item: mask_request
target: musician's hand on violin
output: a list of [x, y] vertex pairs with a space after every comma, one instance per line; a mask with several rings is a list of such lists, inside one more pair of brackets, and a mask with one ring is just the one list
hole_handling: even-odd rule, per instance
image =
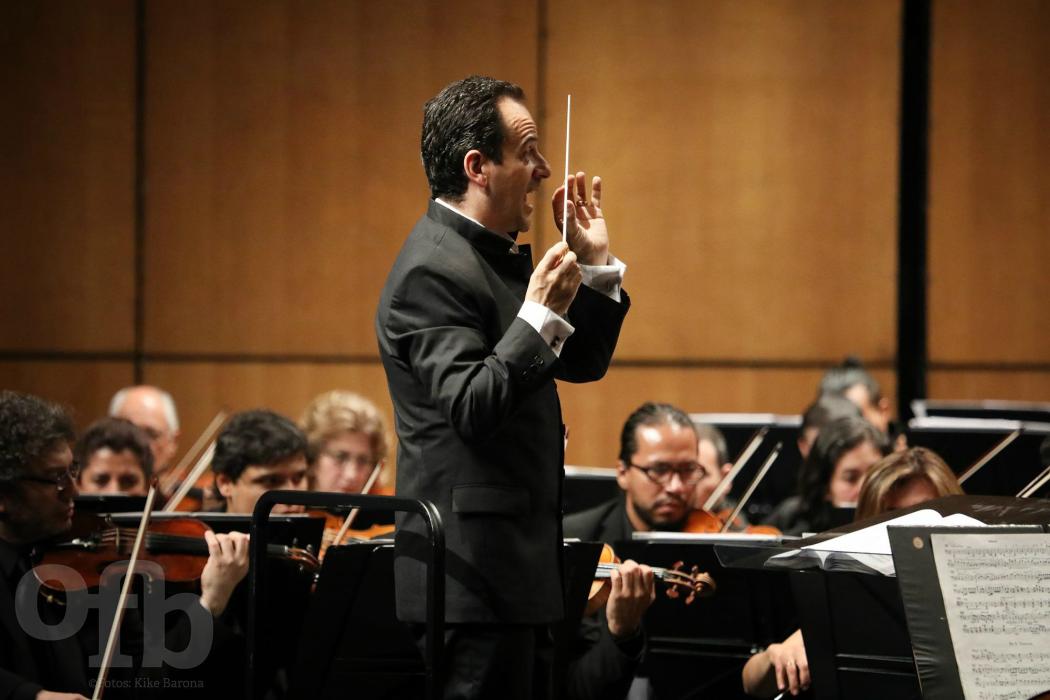
[[797, 695], [808, 688], [810, 684], [810, 676], [807, 658], [802, 636], [801, 630], [797, 630], [782, 643], [770, 645], [766, 651], [776, 676], [777, 690], [788, 692], [792, 695]]
[[52, 691], [41, 690], [35, 695], [35, 700], [89, 700], [85, 696], [75, 693], [51, 692]]
[[204, 534], [209, 550], [209, 558], [201, 575], [201, 604], [215, 616], [222, 615], [236, 586], [247, 575], [249, 560], [249, 536], [243, 533], [233, 532], [226, 534], [217, 534], [208, 530]]
[[607, 265], [609, 258], [609, 238], [605, 220], [601, 208], [602, 184], [600, 177], [593, 177], [590, 195], [586, 192], [586, 173], [580, 172], [569, 176], [568, 228], [564, 227], [562, 219], [565, 194], [564, 182], [554, 193], [552, 199], [555, 221], [558, 230], [567, 230], [566, 240], [571, 250], [576, 253], [580, 263], [586, 265]]
[[640, 626], [643, 615], [655, 598], [654, 576], [651, 567], [628, 560], [621, 564], [611, 574], [611, 589], [606, 606], [606, 612], [609, 630], [614, 638], [622, 638], [634, 634]]

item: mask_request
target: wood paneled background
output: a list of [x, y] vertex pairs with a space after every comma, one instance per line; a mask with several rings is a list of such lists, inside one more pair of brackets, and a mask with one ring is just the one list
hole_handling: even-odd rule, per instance
[[[391, 411], [371, 325], [379, 290], [406, 232], [424, 210], [428, 188], [417, 156], [422, 103], [450, 81], [476, 71], [513, 80], [524, 86], [555, 171], [561, 171], [565, 93], [573, 93], [573, 165], [603, 176], [614, 251], [629, 264], [626, 286], [634, 298], [613, 369], [602, 383], [562, 388], [571, 463], [611, 465], [622, 420], [644, 399], [669, 400], [691, 410], [799, 412], [811, 399], [822, 368], [853, 352], [871, 363], [889, 395], [895, 394], [897, 183], [901, 9], [896, 1], [782, 0], [542, 0], [516, 3], [337, 0], [306, 2], [119, 0], [73, 3], [52, 0], [0, 4], [0, 140], [4, 242], [0, 276], [0, 386], [35, 392], [72, 404], [82, 426], [102, 413], [113, 391], [140, 376], [171, 390], [179, 404], [187, 446], [217, 410], [269, 406], [296, 418], [313, 395], [333, 387], [356, 389]], [[935, 0], [933, 17], [929, 272], [930, 397], [1050, 400], [1050, 190], [1039, 166], [1050, 157], [1049, 12], [1045, 3]], [[529, 239], [541, 249], [556, 236], [544, 205]], [[136, 174], [143, 176], [142, 218], [136, 219]]]

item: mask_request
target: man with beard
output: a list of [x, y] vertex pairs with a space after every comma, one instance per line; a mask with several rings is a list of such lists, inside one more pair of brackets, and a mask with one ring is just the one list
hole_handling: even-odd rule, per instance
[[658, 530], [679, 531], [688, 517], [695, 485], [706, 472], [698, 460], [698, 434], [688, 414], [669, 404], [647, 402], [631, 414], [622, 428], [616, 480], [625, 495], [588, 510], [568, 516], [564, 522], [565, 536], [591, 541], [612, 542], [630, 540], [633, 532]]

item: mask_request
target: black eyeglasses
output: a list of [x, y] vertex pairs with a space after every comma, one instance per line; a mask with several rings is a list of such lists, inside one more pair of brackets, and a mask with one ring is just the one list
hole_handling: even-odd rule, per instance
[[697, 462], [676, 464], [658, 463], [647, 467], [629, 463], [629, 467], [637, 469], [642, 472], [652, 481], [663, 486], [669, 485], [675, 474], [683, 484], [688, 485], [695, 483], [704, 474], [704, 467]]
[[73, 462], [61, 472], [54, 472], [48, 476], [20, 476], [19, 480], [52, 485], [59, 491], [65, 490], [71, 486], [80, 474], [81, 468], [77, 462]]

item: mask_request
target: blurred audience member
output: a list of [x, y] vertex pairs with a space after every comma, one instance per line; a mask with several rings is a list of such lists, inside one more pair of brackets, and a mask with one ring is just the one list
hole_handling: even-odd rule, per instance
[[346, 391], [334, 390], [320, 395], [311, 402], [302, 416], [301, 425], [308, 442], [309, 481], [311, 490], [351, 493], [360, 493], [376, 465], [385, 459], [388, 451], [385, 421], [375, 405], [360, 395]]
[[107, 494], [146, 495], [153, 466], [154, 456], [145, 432], [129, 421], [121, 418], [107, 417], [93, 423], [81, 436], [74, 450], [75, 458], [81, 469], [78, 479], [78, 490], [84, 494]]
[[179, 423], [174, 400], [169, 393], [153, 386], [140, 385], [121, 389], [112, 398], [109, 409], [109, 415], [129, 420], [140, 428], [147, 434], [154, 457], [154, 470], [160, 477], [173, 466], [173, 461], [178, 447]]

